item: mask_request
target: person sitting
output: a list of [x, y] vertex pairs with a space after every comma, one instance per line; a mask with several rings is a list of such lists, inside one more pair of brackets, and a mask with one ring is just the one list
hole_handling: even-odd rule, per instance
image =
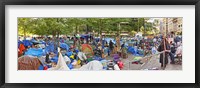
[[78, 55], [78, 57], [81, 61], [81, 66], [85, 64], [87, 59], [86, 55], [84, 55], [86, 54], [82, 52], [82, 51], [81, 49], [78, 53], [77, 57]]
[[102, 55], [102, 53], [100, 47], [99, 47], [95, 49], [94, 52], [95, 56], [101, 57]]
[[180, 42], [177, 44], [178, 46], [176, 53], [175, 53], [178, 58], [179, 61], [178, 64], [181, 64], [182, 52], [182, 44]]
[[171, 60], [170, 64], [175, 64], [174, 59], [175, 59], [174, 55], [175, 57], [175, 52], [176, 52], [174, 44], [171, 42], [170, 41], [170, 45], [171, 51], [170, 50], [169, 54]]
[[125, 42], [124, 41], [122, 45], [121, 46], [121, 51], [122, 49], [123, 48], [125, 47]]

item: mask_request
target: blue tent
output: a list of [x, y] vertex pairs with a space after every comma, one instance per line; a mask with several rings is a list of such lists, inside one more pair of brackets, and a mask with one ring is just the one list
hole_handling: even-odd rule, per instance
[[127, 51], [130, 53], [135, 54], [135, 49], [133, 47], [129, 46]]

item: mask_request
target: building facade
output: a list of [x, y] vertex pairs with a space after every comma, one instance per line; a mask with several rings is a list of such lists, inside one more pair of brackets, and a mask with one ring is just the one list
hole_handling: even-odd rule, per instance
[[161, 30], [163, 31], [164, 29], [165, 33], [167, 32], [168, 33], [175, 32], [173, 33], [182, 32], [182, 18], [163, 18], [162, 21], [162, 25], [160, 25]]

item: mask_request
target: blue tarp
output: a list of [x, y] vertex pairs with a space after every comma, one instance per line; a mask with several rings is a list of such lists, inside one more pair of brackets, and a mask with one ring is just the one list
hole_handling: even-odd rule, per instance
[[93, 59], [96, 60], [100, 61], [104, 59], [103, 58], [96, 56], [94, 56]]
[[129, 46], [127, 51], [130, 53], [134, 54], [135, 53], [135, 49], [133, 47]]
[[129, 46], [127, 51], [132, 54], [136, 56], [143, 56], [143, 54], [141, 50], [139, 50], [136, 48]]
[[65, 54], [69, 57], [74, 53], [72, 52], [68, 52]]
[[68, 67], [71, 69], [73, 69], [73, 65], [72, 64], [68, 64]]
[[47, 53], [54, 52], [54, 45], [52, 44], [49, 45], [45, 47], [45, 52]]
[[32, 45], [31, 41], [27, 40], [23, 40], [23, 43], [25, 47], [31, 46]]
[[75, 49], [75, 52], [78, 53], [80, 51], [77, 49]]
[[41, 64], [38, 68], [38, 70], [44, 70], [44, 66], [42, 65]]
[[90, 35], [86, 34], [80, 36], [83, 38], [89, 38]]
[[116, 44], [116, 40], [115, 42], [114, 38], [105, 38], [105, 42], [106, 40], [109, 45], [110, 40], [115, 44]]
[[26, 55], [38, 56], [39, 57], [43, 55], [43, 49], [29, 48], [31, 49], [29, 49], [25, 52], [25, 56]]
[[66, 50], [67, 52], [69, 50], [69, 46], [65, 43], [60, 43], [60, 47]]
[[57, 63], [58, 61], [58, 57], [56, 56], [52, 58], [51, 57], [51, 61]]

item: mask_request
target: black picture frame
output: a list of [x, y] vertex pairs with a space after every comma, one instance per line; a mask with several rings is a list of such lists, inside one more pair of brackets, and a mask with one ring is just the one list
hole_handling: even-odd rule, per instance
[[[131, 88], [137, 87], [141, 88], [146, 87], [158, 88], [162, 87], [169, 88], [167, 87], [176, 88], [199, 88], [200, 86], [199, 74], [200, 74], [199, 70], [200, 64], [199, 56], [200, 54], [198, 54], [199, 49], [198, 44], [200, 44], [198, 38], [200, 38], [199, 32], [200, 28], [200, 0], [1, 0], [0, 3], [0, 11], [1, 9], [0, 16], [0, 37], [1, 35], [0, 42], [0, 68], [0, 86], [3, 88], [27, 88], [25, 87], [34, 88], [52, 88], [56, 87], [65, 88], [71, 87], [69, 88], [80, 87], [89, 87], [93, 88], [94, 87], [98, 88], [107, 87], [116, 87], [120, 88], [124, 87]], [[195, 83], [172, 83], [174, 84], [166, 83], [161, 83], [157, 84], [153, 83], [154, 84], [146, 83], [142, 84], [134, 83], [123, 84], [119, 83], [115, 84], [101, 84], [103, 83], [95, 84], [70, 84], [68, 83], [64, 84], [58, 83], [54, 84], [42, 83], [19, 83], [21, 84], [13, 83], [5, 83], [5, 57], [5, 39], [6, 41], [5, 32], [5, 6], [8, 5], [195, 5], [195, 46]]]

